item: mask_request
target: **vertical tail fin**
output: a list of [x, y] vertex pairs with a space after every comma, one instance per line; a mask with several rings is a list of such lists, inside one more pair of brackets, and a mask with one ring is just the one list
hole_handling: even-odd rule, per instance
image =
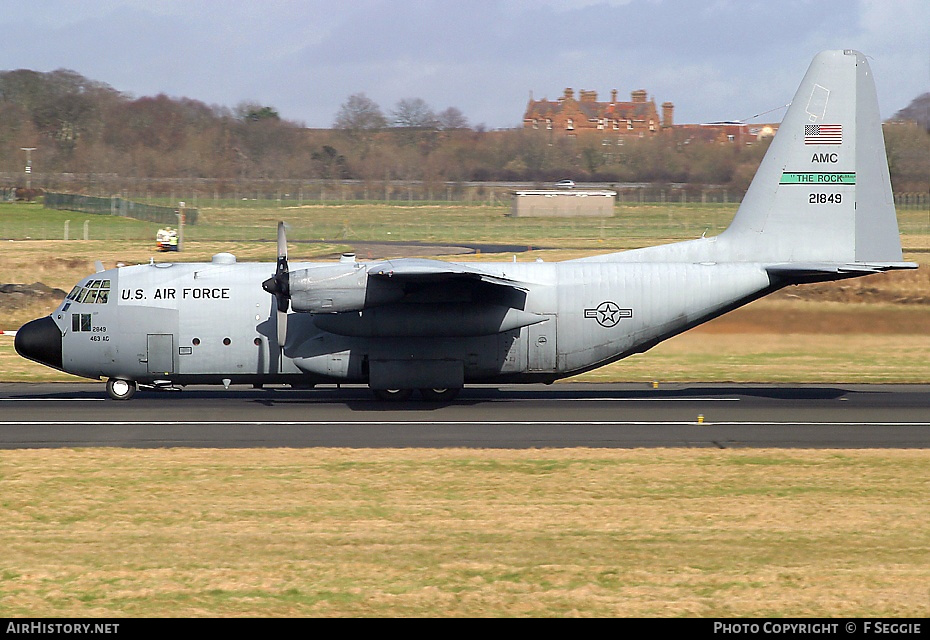
[[720, 237], [735, 260], [761, 262], [901, 263], [902, 253], [872, 72], [863, 54], [853, 50], [821, 52], [814, 58], [730, 227]]

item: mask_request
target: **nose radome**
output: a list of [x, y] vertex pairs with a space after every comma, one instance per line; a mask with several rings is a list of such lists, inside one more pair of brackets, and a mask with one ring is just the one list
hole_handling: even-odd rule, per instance
[[14, 341], [14, 347], [18, 354], [24, 357], [57, 369], [62, 369], [62, 334], [52, 318], [48, 316], [27, 323], [17, 331]]

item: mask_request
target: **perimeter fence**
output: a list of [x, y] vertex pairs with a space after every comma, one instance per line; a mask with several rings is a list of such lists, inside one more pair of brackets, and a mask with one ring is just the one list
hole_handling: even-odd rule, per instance
[[[45, 192], [44, 197], [44, 208], [83, 212], [92, 214], [121, 216], [168, 225], [177, 224], [179, 213], [178, 208], [140, 203], [117, 196], [101, 197], [70, 193]], [[198, 213], [197, 209], [184, 207], [185, 224], [193, 225], [197, 223]]]
[[[32, 174], [32, 187], [55, 193], [67, 193], [104, 198], [108, 202], [114, 197], [127, 201], [126, 207], [144, 205], [176, 208], [182, 200], [189, 209], [212, 208], [255, 208], [307, 206], [317, 204], [355, 203], [432, 204], [454, 203], [481, 206], [510, 206], [513, 191], [552, 188], [554, 184], [542, 182], [453, 182], [392, 179], [378, 180], [157, 178], [133, 178], [110, 174]], [[615, 191], [617, 205], [661, 204], [706, 205], [739, 204], [746, 190], [727, 186], [707, 184], [578, 182], [575, 189]], [[894, 194], [895, 205], [901, 209], [930, 210], [930, 192], [902, 192]], [[22, 181], [22, 174], [0, 172], [0, 185], [14, 185]], [[0, 188], [0, 195], [10, 194]]]
[[[129, 178], [111, 174], [32, 174], [32, 186], [48, 192], [77, 194], [107, 199], [117, 197], [140, 204], [175, 207], [183, 200], [189, 208], [266, 208], [270, 206], [286, 207], [353, 202], [403, 204], [448, 203], [509, 207], [513, 192], [518, 190], [554, 188], [551, 182], [453, 182], [410, 180], [306, 180], [175, 178]], [[576, 189], [616, 191], [618, 204], [658, 203], [715, 204], [741, 202], [743, 190], [714, 185], [585, 182], [576, 184]], [[0, 173], [0, 185], [20, 183], [17, 174]]]

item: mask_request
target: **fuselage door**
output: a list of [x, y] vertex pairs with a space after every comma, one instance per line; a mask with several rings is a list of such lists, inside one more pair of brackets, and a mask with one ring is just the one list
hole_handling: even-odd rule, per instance
[[557, 363], [556, 339], [557, 333], [557, 315], [547, 315], [547, 320], [527, 327], [528, 336], [527, 353], [528, 371], [555, 371]]
[[169, 374], [174, 373], [175, 369], [174, 364], [174, 351], [173, 340], [174, 336], [171, 334], [147, 334], [148, 369], [149, 373], [158, 374]]

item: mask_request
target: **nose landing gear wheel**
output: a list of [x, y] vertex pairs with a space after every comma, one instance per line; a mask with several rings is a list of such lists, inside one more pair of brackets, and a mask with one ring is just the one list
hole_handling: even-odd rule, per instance
[[460, 390], [459, 388], [430, 388], [428, 389], [420, 389], [419, 392], [424, 400], [430, 402], [449, 402], [457, 396]]
[[132, 381], [115, 378], [108, 378], [106, 385], [107, 395], [114, 400], [129, 400], [134, 394], [137, 388], [136, 383]]
[[378, 400], [396, 402], [408, 400], [414, 391], [411, 389], [373, 389], [373, 393]]

